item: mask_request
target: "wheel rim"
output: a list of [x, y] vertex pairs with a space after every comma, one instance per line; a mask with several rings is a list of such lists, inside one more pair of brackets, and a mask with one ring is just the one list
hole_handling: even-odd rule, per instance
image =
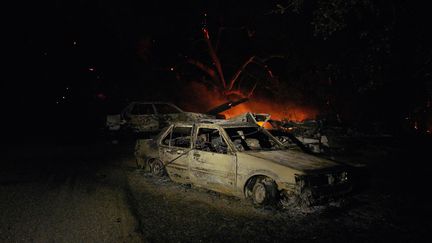
[[255, 189], [254, 192], [254, 198], [256, 203], [260, 204], [264, 202], [266, 197], [266, 190], [264, 186], [260, 183], [258, 184], [257, 184]]
[[155, 161], [153, 164], [153, 174], [157, 175], [161, 175], [163, 170], [163, 166], [162, 165], [159, 161]]

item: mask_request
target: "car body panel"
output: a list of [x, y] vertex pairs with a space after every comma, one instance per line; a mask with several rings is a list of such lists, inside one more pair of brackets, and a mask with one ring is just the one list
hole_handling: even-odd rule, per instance
[[245, 152], [249, 155], [258, 158], [266, 159], [279, 164], [290, 167], [297, 170], [306, 172], [310, 171], [323, 170], [327, 168], [333, 168], [337, 166], [335, 162], [314, 156], [300, 151], [292, 150], [281, 150], [279, 151], [251, 151]]
[[[267, 134], [278, 146], [282, 146], [280, 150], [254, 151], [238, 151], [227, 133], [225, 128], [254, 128], [261, 129], [258, 125], [242, 122], [216, 121], [213, 123], [209, 122], [203, 123], [176, 123], [169, 126], [165, 133], [152, 140], [141, 140], [136, 144], [147, 143], [147, 145], [137, 146], [136, 156], [150, 159], [157, 154], [157, 159], [162, 160], [171, 179], [176, 182], [183, 183], [191, 183], [197, 186], [224, 193], [241, 197], [245, 197], [245, 188], [253, 176], [265, 176], [274, 180], [279, 191], [288, 191], [296, 193], [301, 193], [305, 184], [299, 185], [299, 181], [305, 180], [318, 192], [321, 185], [313, 185], [309, 183], [309, 176], [319, 175], [324, 178], [322, 187], [333, 188], [330, 182], [331, 177], [338, 178], [343, 168], [339, 163], [307, 154], [298, 150], [283, 149], [283, 145], [266, 130], [262, 129], [263, 134]], [[217, 131], [226, 143], [227, 149], [222, 153], [211, 151], [204, 151], [198, 144], [199, 129], [210, 129], [213, 135]], [[162, 142], [162, 138], [167, 137], [174, 127], [192, 127], [191, 147], [186, 148], [174, 147]], [[337, 179], [338, 184], [344, 183], [346, 181]]]
[[[191, 181], [190, 178], [189, 159], [191, 156], [191, 151], [184, 151], [184, 149], [166, 147], [162, 147], [160, 150], [162, 161], [170, 161], [175, 160], [166, 167], [167, 172], [170, 178], [180, 183], [188, 183]], [[183, 153], [187, 153], [183, 155]]]
[[236, 179], [236, 156], [233, 154], [222, 154], [211, 152], [197, 150], [193, 149], [192, 156], [189, 160], [190, 166], [190, 173], [192, 180], [192, 182], [196, 185], [210, 189], [216, 191], [223, 192], [231, 195], [235, 187]]

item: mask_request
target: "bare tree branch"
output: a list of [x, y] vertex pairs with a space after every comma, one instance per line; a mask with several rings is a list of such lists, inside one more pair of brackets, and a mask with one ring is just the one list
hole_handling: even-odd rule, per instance
[[250, 57], [243, 65], [242, 65], [240, 69], [238, 69], [238, 70], [233, 77], [230, 82], [228, 90], [229, 89], [230, 91], [233, 87], [235, 83], [240, 75], [244, 70], [248, 64], [252, 62], [254, 60], [255, 56]]
[[226, 84], [223, 73], [221, 64], [219, 59], [217, 56], [211, 43], [208, 31], [206, 28], [203, 28], [202, 30], [206, 41], [209, 49], [209, 53], [215, 65], [219, 75], [219, 78], [221, 82], [224, 89], [226, 89]]
[[226, 90], [224, 93], [225, 96], [237, 95], [237, 96], [245, 98], [246, 97], [242, 91], [237, 89], [233, 90]]
[[247, 96], [248, 98], [252, 96], [255, 89], [258, 83], [258, 81], [256, 82], [255, 83], [253, 87]]

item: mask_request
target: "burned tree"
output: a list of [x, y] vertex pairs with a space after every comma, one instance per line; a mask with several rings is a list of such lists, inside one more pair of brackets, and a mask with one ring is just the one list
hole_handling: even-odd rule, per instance
[[[274, 55], [263, 58], [253, 55], [247, 58], [245, 62], [237, 69], [229, 79], [226, 78], [226, 72], [224, 72], [223, 66], [217, 52], [219, 45], [221, 36], [225, 27], [220, 27], [218, 33], [216, 44], [213, 45], [208, 28], [205, 23], [201, 30], [203, 38], [202, 40], [206, 43], [207, 50], [206, 50], [211, 61], [210, 66], [203, 61], [191, 58], [187, 58], [187, 63], [192, 64], [207, 75], [212, 81], [211, 85], [223, 95], [228, 98], [233, 96], [242, 98], [251, 97], [259, 82], [272, 81], [277, 81], [277, 77], [274, 76], [270, 68], [266, 63], [273, 58], [283, 58], [283, 55]], [[238, 30], [244, 31], [245, 27]], [[251, 31], [247, 30], [249, 35]]]

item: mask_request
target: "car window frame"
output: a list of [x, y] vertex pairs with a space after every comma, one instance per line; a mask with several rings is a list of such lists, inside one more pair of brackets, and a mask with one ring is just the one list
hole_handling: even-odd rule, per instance
[[[172, 124], [167, 128], [165, 132], [163, 132], [158, 139], [158, 142], [159, 146], [168, 147], [168, 148], [172, 147], [173, 148], [192, 149], [193, 143], [194, 145], [193, 138], [194, 126], [192, 125], [180, 125]], [[191, 128], [191, 143], [189, 147], [183, 147], [171, 146], [172, 133], [175, 127], [186, 127]], [[169, 136], [169, 145], [163, 144], [163, 140]]]
[[[170, 103], [153, 103], [154, 110], [156, 115], [165, 115], [176, 114], [183, 113], [184, 111], [175, 105]], [[156, 105], [167, 105], [173, 108], [179, 112], [173, 113], [159, 113], [158, 109], [157, 109]]]
[[164, 144], [163, 145], [163, 140], [168, 136], [169, 136], [171, 141], [171, 135], [173, 128], [174, 125], [170, 125], [160, 136], [158, 140], [158, 145], [164, 147], [169, 147], [170, 141], [168, 145]]
[[[127, 111], [126, 113], [133, 116], [149, 116], [158, 114], [156, 112], [156, 111], [155, 107], [153, 103], [139, 102], [135, 102], [131, 104], [127, 107], [126, 111]], [[152, 107], [153, 113], [151, 114], [132, 114], [132, 112], [134, 108], [136, 105], [150, 105]]]
[[[176, 148], [187, 149], [191, 149], [193, 145], [193, 132], [194, 126], [192, 125], [174, 125], [169, 129], [171, 129], [170, 134], [170, 138], [168, 147]], [[171, 144], [172, 136], [173, 132], [176, 127], [186, 128], [190, 128], [191, 129], [190, 134], [190, 143], [189, 147], [182, 147], [172, 146]]]
[[[258, 126], [239, 126], [237, 127], [242, 127], [246, 128], [251, 127], [261, 129], [261, 132], [265, 133], [266, 135], [270, 137], [270, 139], [278, 145], [279, 149], [272, 150], [272, 151], [276, 151], [285, 150], [289, 149], [274, 136], [266, 129], [257, 125]], [[225, 129], [235, 128], [238, 126], [234, 126], [232, 127], [224, 127], [223, 129], [226, 134], [227, 138], [228, 137], [230, 136], [226, 133]], [[240, 151], [239, 151], [236, 149], [237, 152], [242, 152]], [[230, 139], [229, 137], [230, 141], [232, 141], [231, 138]]]
[[[227, 145], [227, 151], [226, 155], [236, 155], [236, 150], [235, 150], [231, 140], [229, 138], [225, 131], [221, 127], [212, 125], [213, 124], [202, 124], [194, 126], [194, 132], [192, 144], [193, 145], [192, 149], [202, 152], [215, 153], [216, 153], [218, 152], [210, 152], [198, 149], [195, 147], [197, 139], [199, 129], [203, 128], [206, 129], [213, 129], [218, 130], [219, 134]], [[220, 153], [218, 153], [218, 154], [222, 154]]]

